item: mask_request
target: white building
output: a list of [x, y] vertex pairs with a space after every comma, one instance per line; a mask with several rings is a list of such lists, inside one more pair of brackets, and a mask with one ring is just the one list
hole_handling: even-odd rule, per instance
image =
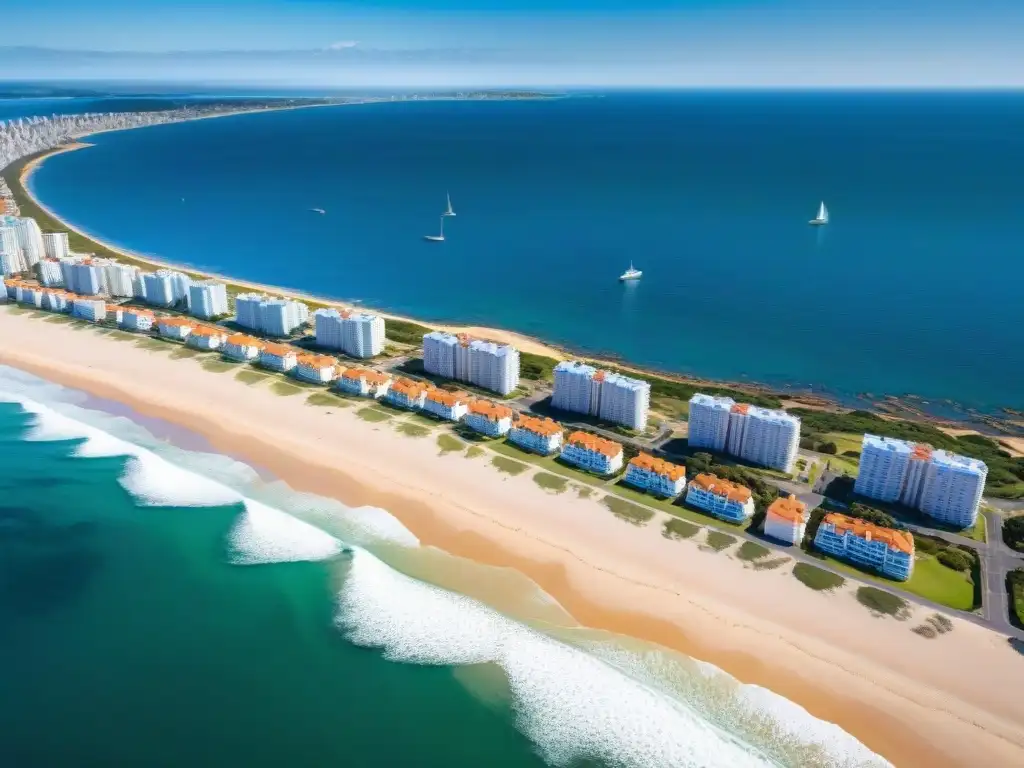
[[465, 334], [451, 334], [439, 331], [434, 331], [424, 336], [424, 368], [428, 373], [450, 379], [468, 382], [506, 396], [518, 387], [520, 374], [520, 356], [517, 349], [509, 345], [501, 345], [481, 340], [474, 340]]
[[196, 323], [188, 319], [179, 317], [162, 317], [157, 320], [157, 327], [159, 335], [167, 338], [181, 340], [185, 340], [196, 327]]
[[136, 277], [140, 271], [137, 267], [112, 260], [95, 260], [102, 268], [104, 273], [105, 291], [109, 296], [130, 298], [134, 296], [134, 292]]
[[67, 290], [83, 296], [93, 296], [106, 293], [106, 278], [102, 264], [95, 264], [93, 259], [81, 257], [72, 257], [61, 262], [64, 284]]
[[43, 289], [35, 286], [26, 286], [18, 294], [17, 300], [21, 303], [38, 308], [42, 308], [43, 293]]
[[189, 287], [189, 296], [188, 301], [190, 314], [203, 319], [209, 319], [229, 314], [228, 296], [225, 283], [213, 280], [206, 280], [193, 283]]
[[186, 345], [201, 350], [215, 350], [221, 348], [226, 341], [227, 335], [221, 328], [201, 325], [198, 325], [193, 328], [186, 341]]
[[328, 384], [334, 381], [339, 375], [339, 369], [338, 360], [330, 356], [309, 354], [297, 355], [297, 361], [293, 372], [296, 377], [308, 382], [319, 384]]
[[620, 374], [596, 369], [592, 366], [576, 361], [563, 361], [554, 368], [555, 385], [551, 406], [563, 410], [588, 414], [638, 430], [646, 428], [650, 399], [650, 386], [647, 382]]
[[101, 299], [95, 299], [77, 298], [73, 300], [72, 309], [72, 315], [92, 322], [97, 322], [106, 319], [106, 309], [107, 305], [105, 301]]
[[338, 381], [337, 388], [346, 393], [376, 398], [380, 398], [387, 394], [392, 381], [390, 376], [370, 369], [360, 368], [352, 368], [344, 371]]
[[[153, 273], [142, 273], [142, 282], [141, 287], [136, 283], [134, 287], [135, 296], [142, 298], [150, 305], [167, 307], [188, 301], [189, 291], [192, 281], [190, 277], [183, 273], [166, 269], [160, 269]], [[139, 296], [139, 287], [143, 290]]]
[[21, 248], [26, 266], [29, 270], [45, 256], [45, 250], [41, 230], [34, 219], [25, 217], [5, 217], [4, 221], [15, 230], [18, 242]]
[[260, 350], [259, 357], [259, 364], [274, 371], [285, 372], [289, 371], [297, 365], [297, 353], [295, 348], [286, 344], [280, 344], [268, 343]]
[[746, 404], [738, 404], [729, 397], [714, 397], [698, 392], [689, 401], [689, 427], [688, 444], [694, 448], [705, 448], [717, 452], [730, 454], [755, 464], [792, 473], [799, 447], [800, 419], [781, 410], [768, 409]]
[[469, 398], [466, 392], [449, 392], [438, 389], [433, 389], [427, 392], [423, 405], [423, 410], [445, 420], [456, 422], [460, 421], [468, 413]]
[[47, 258], [39, 262], [39, 280], [44, 286], [51, 287], [65, 287], [63, 268], [61, 261], [57, 259]]
[[108, 303], [106, 307], [106, 319], [111, 320], [119, 324], [121, 323], [123, 316], [123, 308], [119, 305]]
[[155, 321], [155, 317], [154, 313], [148, 310], [135, 308], [127, 308], [123, 308], [120, 324], [122, 328], [132, 331], [149, 331], [153, 326]]
[[710, 513], [716, 517], [734, 523], [743, 523], [753, 515], [755, 510], [751, 490], [746, 487], [718, 477], [714, 475], [701, 473], [691, 480], [687, 487], [686, 502]]
[[764, 523], [764, 534], [774, 539], [794, 545], [800, 545], [805, 535], [807, 518], [806, 511], [806, 505], [796, 499], [791, 493], [788, 497], [780, 497], [774, 500], [768, 507]]
[[351, 357], [368, 358], [379, 354], [383, 351], [385, 339], [385, 320], [380, 316], [361, 312], [341, 311], [334, 309], [321, 309], [314, 313], [316, 341], [317, 345], [326, 348], [340, 350]]
[[867, 434], [863, 438], [860, 467], [854, 489], [860, 495], [890, 502], [898, 501], [953, 526], [967, 529], [975, 524], [988, 472], [987, 465], [980, 460], [934, 449], [930, 446]]
[[247, 362], [255, 360], [259, 357], [260, 352], [265, 345], [265, 342], [250, 336], [242, 334], [234, 334], [229, 336], [224, 345], [222, 351], [225, 357], [242, 362]]
[[13, 217], [0, 217], [0, 260], [2, 260], [3, 272], [5, 276], [22, 273], [28, 271], [28, 265], [24, 257], [17, 228], [13, 225]]
[[465, 423], [477, 432], [493, 437], [499, 437], [508, 433], [511, 429], [513, 412], [509, 407], [497, 404], [487, 400], [479, 399], [470, 403], [465, 418]]
[[686, 485], [685, 466], [677, 465], [641, 452], [629, 462], [624, 480], [636, 487], [661, 497], [670, 498], [677, 496], [682, 492]]
[[538, 418], [522, 415], [513, 423], [509, 433], [509, 440], [519, 446], [527, 450], [544, 455], [550, 454], [557, 450], [562, 445], [563, 431], [558, 423], [549, 418]]
[[581, 431], [576, 431], [569, 436], [561, 450], [561, 458], [566, 461], [587, 471], [605, 475], [618, 471], [622, 467], [624, 458], [623, 449], [619, 443]]
[[51, 232], [42, 234], [42, 240], [44, 248], [45, 256], [51, 259], [57, 259], [66, 258], [70, 252], [68, 236], [68, 232]]
[[272, 298], [259, 294], [251, 293], [238, 295], [235, 300], [236, 320], [240, 326], [264, 333], [268, 335], [284, 337], [290, 335], [293, 330], [308, 321], [308, 307], [303, 303], [287, 299]]
[[58, 289], [49, 289], [43, 291], [42, 309], [58, 312], [66, 312], [69, 308], [69, 294], [62, 290]]

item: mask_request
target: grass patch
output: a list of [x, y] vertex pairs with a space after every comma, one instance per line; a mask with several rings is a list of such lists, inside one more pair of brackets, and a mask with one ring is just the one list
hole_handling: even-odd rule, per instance
[[605, 480], [587, 473], [559, 463], [554, 456], [541, 456], [521, 449], [508, 441], [496, 441], [490, 444], [494, 451], [519, 461], [531, 463], [548, 471], [574, 480], [596, 486], [601, 486], [605, 484]]
[[884, 590], [868, 586], [860, 586], [856, 592], [856, 597], [859, 603], [874, 613], [893, 617], [902, 620], [909, 616], [909, 605], [905, 599]]
[[261, 373], [257, 371], [249, 369], [250, 370], [242, 370], [237, 373], [235, 378], [245, 384], [250, 385], [257, 384], [272, 378], [267, 374]]
[[1017, 569], [1007, 573], [1006, 583], [1009, 599], [1009, 620], [1019, 628], [1024, 628], [1024, 569]]
[[426, 427], [419, 424], [404, 422], [396, 425], [396, 430], [405, 436], [418, 438], [425, 437], [430, 434], [430, 430]]
[[462, 441], [450, 434], [445, 433], [437, 436], [437, 444], [442, 454], [453, 452], [461, 452], [466, 446]]
[[594, 489], [588, 486], [577, 485], [579, 486], [575, 486], [577, 493], [578, 498], [583, 499], [588, 499], [594, 494]]
[[196, 357], [203, 353], [193, 349], [182, 347], [172, 352], [171, 357], [173, 359], [188, 359]]
[[563, 477], [545, 472], [536, 472], [532, 478], [537, 485], [546, 490], [556, 493], [562, 493], [568, 488], [568, 480]]
[[846, 581], [843, 577], [820, 568], [804, 563], [797, 563], [792, 572], [794, 577], [807, 587], [816, 591], [830, 591], [842, 587]]
[[959, 531], [958, 534], [967, 538], [983, 543], [987, 542], [987, 535], [986, 524], [984, 515], [979, 514], [976, 523], [972, 528]]
[[514, 476], [521, 474], [530, 468], [526, 465], [503, 456], [493, 456], [491, 462], [499, 471]]
[[200, 364], [203, 369], [214, 373], [223, 373], [228, 372], [236, 368], [235, 364], [229, 363], [213, 358], [208, 358], [200, 361]]
[[331, 392], [314, 392], [306, 398], [306, 405], [322, 407], [335, 407], [346, 408], [352, 405], [351, 401]]
[[474, 445], [469, 447], [466, 451], [465, 456], [466, 458], [473, 459], [485, 455], [486, 451], [479, 446]]
[[68, 324], [73, 322], [73, 318], [69, 316], [63, 315], [53, 315], [46, 318], [44, 322], [59, 324]]
[[303, 393], [303, 388], [297, 386], [287, 381], [276, 381], [272, 383], [271, 388], [274, 393], [280, 396], [291, 396]]
[[755, 570], [774, 570], [789, 562], [790, 557], [781, 557], [759, 560], [752, 563]]
[[700, 532], [701, 527], [697, 525], [678, 519], [671, 519], [664, 522], [663, 527], [662, 534], [664, 538], [679, 540], [692, 538]]
[[601, 502], [614, 514], [621, 519], [634, 525], [638, 526], [642, 526], [649, 522], [654, 516], [654, 511], [632, 503], [611, 495], [605, 495]]
[[746, 541], [739, 548], [737, 552], [737, 556], [740, 560], [751, 562], [767, 556], [771, 554], [771, 550], [769, 548], [754, 542]]
[[440, 425], [441, 424], [448, 423], [441, 419], [419, 412], [412, 412], [408, 418], [409, 421], [418, 423], [432, 429]]
[[372, 423], [377, 423], [387, 421], [391, 418], [391, 415], [373, 407], [366, 407], [356, 412], [356, 415], [363, 420]]
[[734, 544], [737, 540], [736, 538], [727, 534], [717, 531], [708, 531], [705, 544], [715, 552], [720, 552]]

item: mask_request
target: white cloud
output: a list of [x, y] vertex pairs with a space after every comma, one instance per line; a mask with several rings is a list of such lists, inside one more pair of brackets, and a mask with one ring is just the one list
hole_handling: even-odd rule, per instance
[[343, 40], [341, 41], [334, 42], [327, 46], [327, 50], [341, 50], [354, 48], [359, 44], [358, 41], [348, 40]]

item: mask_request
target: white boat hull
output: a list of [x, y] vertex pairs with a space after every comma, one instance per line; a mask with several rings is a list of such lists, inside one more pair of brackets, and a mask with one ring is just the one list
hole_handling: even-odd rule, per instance
[[808, 222], [809, 225], [814, 226], [825, 226], [828, 222], [827, 220], [817, 219], [813, 219]]
[[424, 236], [424, 240], [434, 242], [443, 242], [445, 238], [442, 234], [442, 236]]
[[638, 280], [642, 277], [642, 272], [641, 274], [631, 275], [624, 275], [620, 276], [619, 280], [623, 282], [634, 280]]

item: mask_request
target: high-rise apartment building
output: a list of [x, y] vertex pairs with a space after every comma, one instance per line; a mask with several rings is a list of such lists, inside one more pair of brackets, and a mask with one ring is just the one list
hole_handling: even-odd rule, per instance
[[238, 295], [235, 300], [236, 321], [240, 326], [262, 332], [268, 335], [282, 337], [290, 335], [293, 330], [307, 322], [309, 315], [307, 306], [303, 303], [287, 299], [269, 297], [262, 294], [251, 293]]
[[439, 331], [424, 335], [424, 368], [428, 373], [446, 378], [468, 382], [506, 396], [518, 387], [520, 372], [520, 356], [518, 350], [510, 345], [499, 345], [492, 342], [471, 339], [467, 334], [451, 334]]
[[385, 320], [380, 316], [362, 312], [342, 311], [335, 309], [321, 309], [314, 312], [314, 324], [317, 346], [340, 350], [351, 357], [370, 358], [383, 352], [385, 336]]
[[50, 232], [42, 234], [42, 240], [46, 257], [52, 259], [59, 259], [68, 257], [70, 253], [68, 234], [67, 232]]
[[646, 428], [650, 399], [650, 383], [620, 374], [597, 369], [593, 366], [576, 361], [563, 361], [554, 368], [555, 384], [552, 406], [558, 409], [591, 415], [638, 430]]
[[711, 396], [697, 392], [689, 401], [689, 445], [736, 456], [752, 463], [790, 473], [792, 472], [799, 446], [800, 419], [783, 411], [736, 403], [732, 398]]
[[188, 301], [190, 314], [199, 318], [208, 319], [228, 314], [229, 310], [226, 286], [223, 282], [212, 280], [206, 280], [193, 283], [189, 286], [189, 296]]

